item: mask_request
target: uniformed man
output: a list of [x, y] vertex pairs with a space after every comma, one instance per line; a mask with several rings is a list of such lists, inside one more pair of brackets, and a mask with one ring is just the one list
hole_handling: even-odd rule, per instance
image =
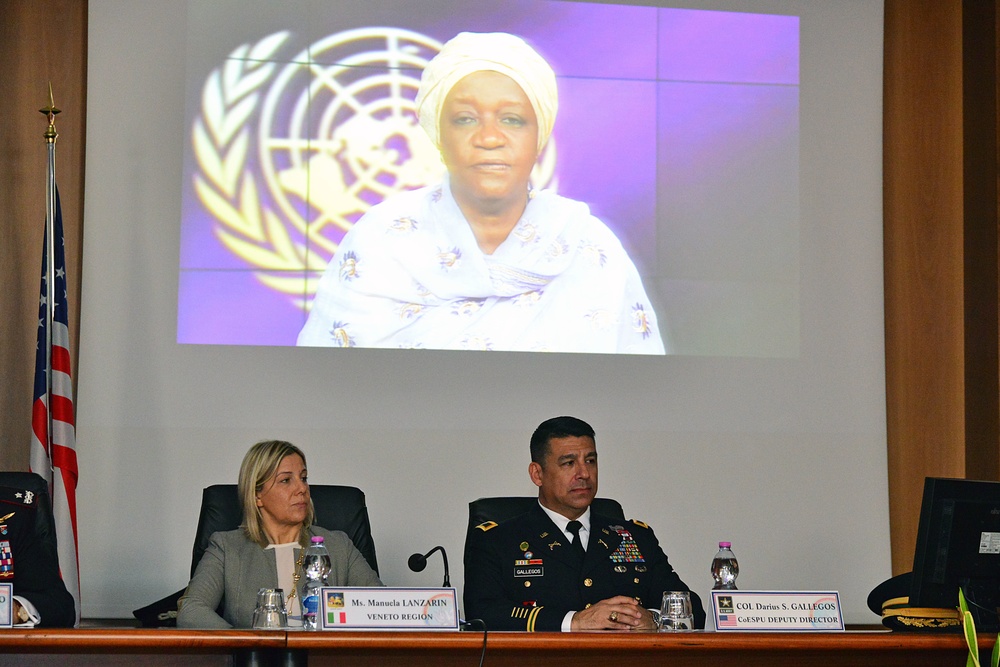
[[[543, 422], [531, 436], [529, 476], [539, 490], [537, 507], [525, 514], [501, 523], [485, 522], [472, 531], [467, 551], [464, 598], [466, 618], [481, 618], [490, 630], [564, 631], [607, 630], [654, 630], [657, 626], [650, 609], [659, 609], [663, 591], [690, 591], [670, 565], [651, 528], [636, 519], [626, 523], [591, 512], [590, 506], [599, 487], [595, 431], [584, 421], [571, 417], [558, 417]], [[698, 595], [691, 593], [696, 628], [704, 628], [705, 613]]]
[[39, 498], [34, 491], [0, 486], [0, 583], [12, 583], [14, 596], [13, 607], [13, 624], [31, 623], [48, 627], [72, 627], [75, 623], [75, 602], [61, 578], [55, 544], [41, 541], [35, 536], [36, 518]]

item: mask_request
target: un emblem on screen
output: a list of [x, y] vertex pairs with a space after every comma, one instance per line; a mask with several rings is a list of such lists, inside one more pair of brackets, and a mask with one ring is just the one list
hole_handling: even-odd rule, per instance
[[[309, 305], [319, 277], [336, 251], [342, 237], [368, 209], [394, 193], [438, 183], [445, 172], [438, 153], [419, 126], [414, 102], [424, 66], [440, 50], [441, 42], [420, 33], [400, 28], [372, 27], [339, 32], [315, 42], [291, 57], [284, 54], [293, 35], [285, 30], [239, 47], [204, 82], [200, 110], [191, 129], [196, 166], [193, 183], [198, 199], [212, 218], [213, 233], [229, 251], [253, 267], [259, 280], [301, 305]], [[555, 146], [551, 141], [531, 176], [535, 187], [554, 187]]]

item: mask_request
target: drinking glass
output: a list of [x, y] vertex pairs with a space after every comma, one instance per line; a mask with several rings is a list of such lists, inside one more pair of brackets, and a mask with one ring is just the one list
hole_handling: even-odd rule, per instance
[[668, 591], [663, 594], [661, 609], [659, 630], [669, 632], [694, 630], [694, 623], [690, 593], [686, 591]]
[[284, 629], [287, 625], [287, 615], [284, 602], [283, 589], [261, 588], [258, 593], [257, 606], [253, 614], [252, 623], [252, 629]]

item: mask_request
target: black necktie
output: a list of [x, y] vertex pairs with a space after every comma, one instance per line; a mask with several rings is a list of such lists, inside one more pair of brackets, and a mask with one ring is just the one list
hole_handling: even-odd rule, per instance
[[582, 562], [585, 552], [580, 536], [580, 531], [582, 528], [582, 522], [574, 520], [567, 523], [567, 529], [573, 536], [571, 544], [572, 549]]

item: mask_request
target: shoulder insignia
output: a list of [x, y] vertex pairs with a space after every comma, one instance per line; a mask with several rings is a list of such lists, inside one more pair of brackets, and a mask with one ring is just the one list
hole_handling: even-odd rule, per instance
[[27, 509], [33, 509], [36, 504], [36, 494], [32, 491], [0, 486], [0, 501], [9, 504]]
[[485, 532], [495, 527], [499, 524], [493, 521], [487, 521], [475, 526], [479, 529]]
[[635, 524], [643, 528], [649, 529], [649, 525], [637, 519], [633, 519], [630, 521]]

